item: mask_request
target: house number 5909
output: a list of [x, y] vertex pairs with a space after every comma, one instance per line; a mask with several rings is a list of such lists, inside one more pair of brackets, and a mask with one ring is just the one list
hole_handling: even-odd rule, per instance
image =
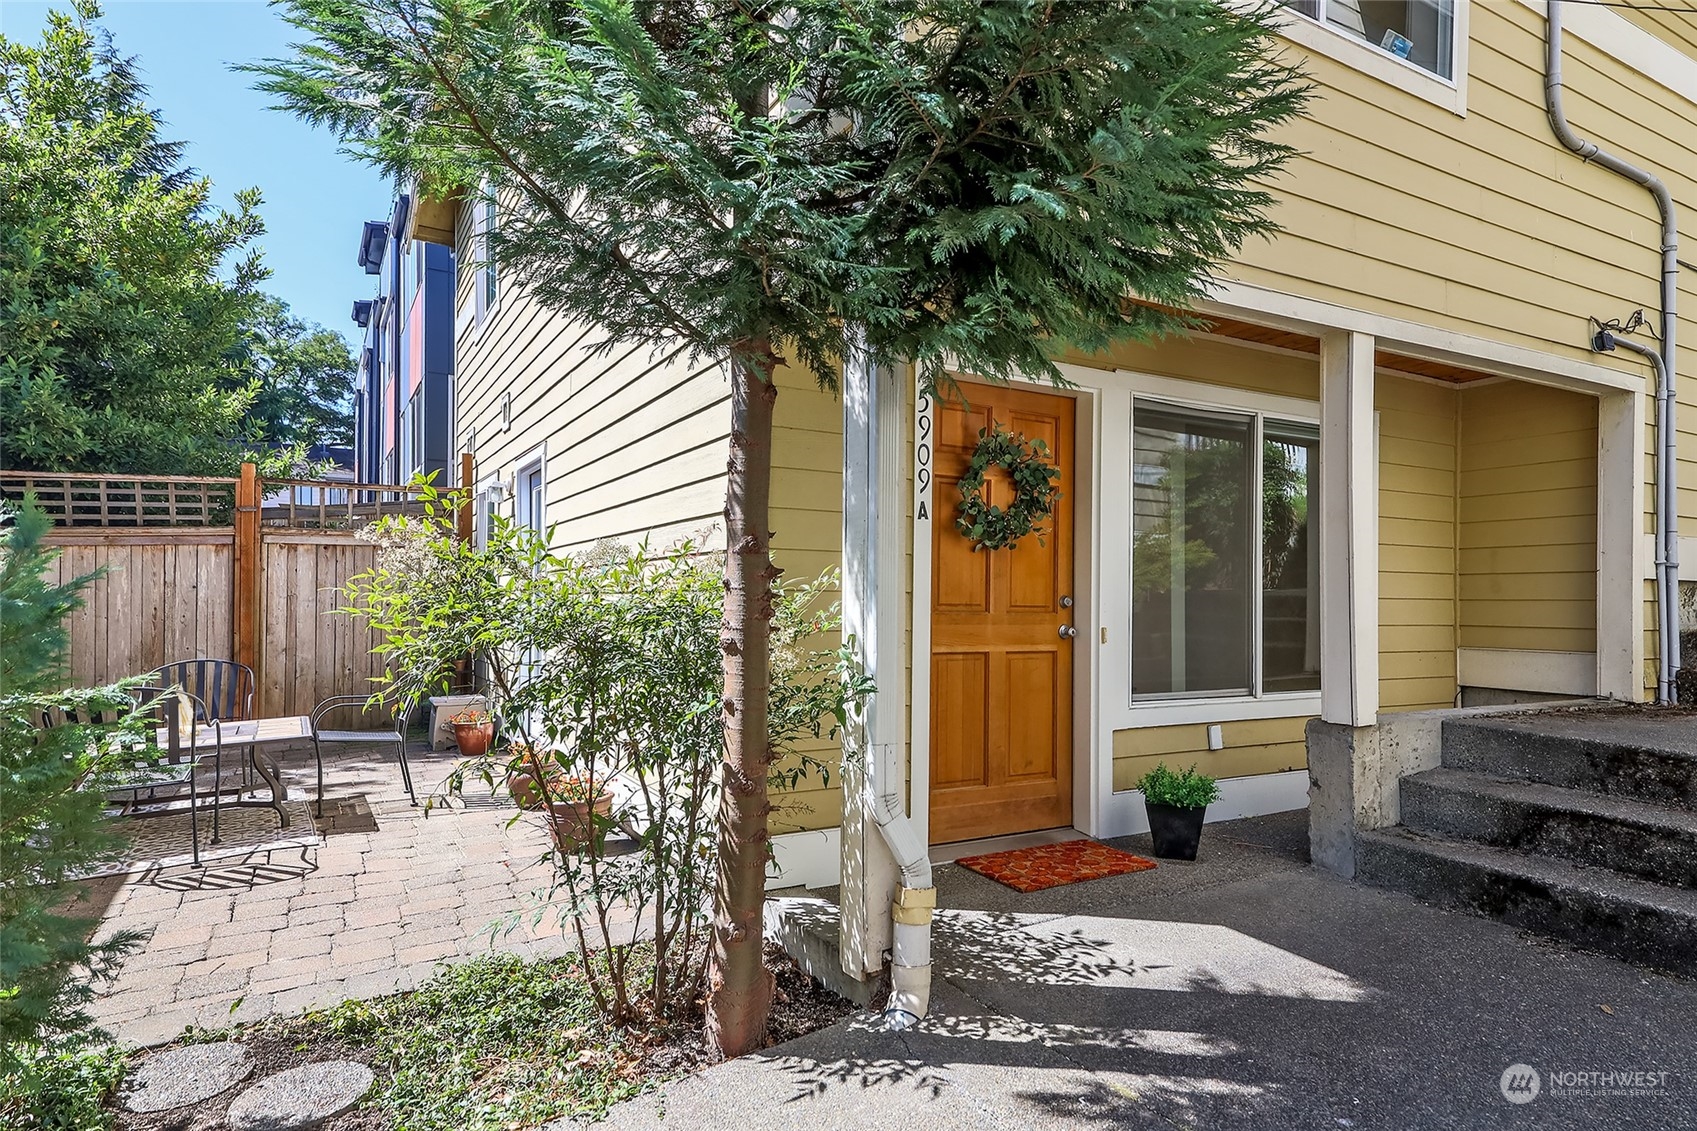
[[922, 522], [930, 521], [929, 507], [932, 476], [931, 468], [932, 456], [932, 428], [931, 397], [921, 392], [916, 401], [916, 446], [915, 450], [916, 520]]

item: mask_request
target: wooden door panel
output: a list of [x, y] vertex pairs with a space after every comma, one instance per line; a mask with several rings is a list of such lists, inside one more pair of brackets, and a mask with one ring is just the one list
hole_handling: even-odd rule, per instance
[[[933, 562], [933, 607], [954, 614], [988, 615], [991, 610], [991, 562], [986, 554], [973, 552], [965, 539], [958, 536], [940, 548]], [[957, 498], [959, 475], [951, 475], [937, 479], [938, 498]], [[954, 523], [953, 511], [938, 519]]]
[[1057, 778], [1062, 757], [1070, 758], [1071, 751], [1060, 750], [1057, 724], [1059, 688], [1057, 682], [1059, 666], [1055, 648], [1044, 651], [1011, 652], [1006, 657], [1009, 688], [1007, 781]]
[[[970, 452], [977, 442], [980, 431], [988, 427], [992, 419], [992, 408], [974, 396], [974, 402], [970, 407], [953, 400], [939, 401], [936, 413], [936, 427], [939, 446], [953, 450]], [[963, 467], [966, 459], [959, 461]]]
[[932, 747], [932, 788], [956, 788], [966, 785], [986, 786], [988, 766], [983, 754], [988, 728], [990, 659], [988, 653], [957, 653], [934, 656], [931, 666], [936, 740]]
[[[1062, 826], [1071, 823], [1072, 729], [1072, 644], [1057, 631], [1072, 620], [1071, 610], [1060, 608], [1061, 597], [1073, 595], [1073, 454], [1075, 401], [1055, 394], [962, 383], [971, 407], [941, 399], [937, 408], [933, 534], [931, 741], [931, 840], [940, 842]], [[1060, 473], [1061, 495], [1041, 543], [1029, 535], [1011, 549], [977, 551], [954, 527], [959, 480], [984, 429], [994, 421], [1030, 439], [1042, 439]], [[1007, 474], [993, 468], [984, 487], [989, 503], [1005, 507], [1013, 494]]]

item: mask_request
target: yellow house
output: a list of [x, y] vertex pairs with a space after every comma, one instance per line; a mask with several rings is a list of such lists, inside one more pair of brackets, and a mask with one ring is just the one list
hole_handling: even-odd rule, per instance
[[[1304, 732], [1312, 719], [1364, 740], [1395, 713], [1561, 697], [1655, 698], [1669, 676], [1662, 617], [1676, 605], [1677, 512], [1697, 518], [1697, 438], [1658, 425], [1656, 353], [1675, 338], [1676, 262], [1653, 191], [1617, 170], [1623, 161], [1664, 183], [1676, 217], [1697, 208], [1697, 15], [1567, 4], [1558, 28], [1541, 0], [1291, 0], [1282, 42], [1317, 84], [1316, 102], [1282, 137], [1303, 153], [1274, 186], [1279, 237], [1247, 247], [1203, 303], [1207, 333], [1064, 361], [1070, 387], [981, 385], [960, 373], [962, 398], [919, 396], [912, 374], [848, 371], [841, 401], [819, 393], [808, 373], [781, 372], [773, 506], [776, 555], [791, 577], [842, 567], [845, 609], [880, 686], [870, 746], [892, 759], [910, 823], [926, 845], [1060, 828], [1108, 838], [1146, 828], [1135, 780], [1157, 761], [1198, 766], [1223, 780], [1214, 820], [1302, 807], [1334, 784], [1310, 766]], [[557, 532], [557, 550], [582, 549], [603, 538], [681, 538], [719, 525], [727, 457], [728, 389], [719, 365], [637, 345], [604, 350], [595, 326], [565, 324], [491, 266], [459, 272], [455, 403], [459, 444], [475, 456], [480, 505]], [[843, 965], [858, 977], [882, 966], [895, 875], [866, 793], [832, 783], [798, 791], [774, 824], [778, 883], [843, 884]], [[1048, 443], [1063, 492], [1045, 539], [974, 554], [955, 527], [958, 479], [982, 427], [994, 421]], [[1316, 859], [1348, 871], [1347, 831], [1365, 803], [1346, 801], [1341, 815], [1316, 803]], [[451, 237], [470, 263], [495, 215], [461, 207]], [[1657, 465], [1677, 437], [1677, 499], [1659, 509]], [[1397, 772], [1358, 756], [1345, 777]], [[1697, 394], [1680, 394], [1676, 417], [1697, 421]], [[1697, 377], [1681, 358], [1669, 386]]]

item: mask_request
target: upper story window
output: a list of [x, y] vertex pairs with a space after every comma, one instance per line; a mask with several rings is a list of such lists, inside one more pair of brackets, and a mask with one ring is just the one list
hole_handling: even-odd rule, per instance
[[481, 326], [497, 307], [499, 298], [499, 278], [493, 252], [492, 237], [497, 225], [496, 203], [491, 195], [478, 201], [474, 206], [474, 253], [477, 264], [473, 282], [476, 326]]
[[1456, 0], [1284, 0], [1287, 6], [1304, 16], [1446, 80], [1455, 79]]
[[404, 321], [409, 318], [418, 289], [419, 277], [415, 266], [421, 262], [423, 257], [414, 241], [408, 241], [400, 246], [401, 260], [400, 268], [401, 284], [400, 317]]

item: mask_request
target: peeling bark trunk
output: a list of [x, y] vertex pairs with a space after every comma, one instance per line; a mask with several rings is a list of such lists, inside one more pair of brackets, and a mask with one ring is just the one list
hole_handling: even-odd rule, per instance
[[775, 361], [768, 341], [750, 341], [732, 364], [732, 415], [725, 515], [727, 543], [722, 647], [724, 682], [724, 762], [718, 850], [717, 896], [712, 931], [706, 1019], [707, 1039], [723, 1058], [739, 1056], [765, 1045], [773, 980], [763, 963], [763, 909], [765, 870], [769, 852], [767, 775], [769, 768], [768, 696], [773, 569], [770, 553], [769, 516], [774, 402], [777, 394], [772, 372]]

